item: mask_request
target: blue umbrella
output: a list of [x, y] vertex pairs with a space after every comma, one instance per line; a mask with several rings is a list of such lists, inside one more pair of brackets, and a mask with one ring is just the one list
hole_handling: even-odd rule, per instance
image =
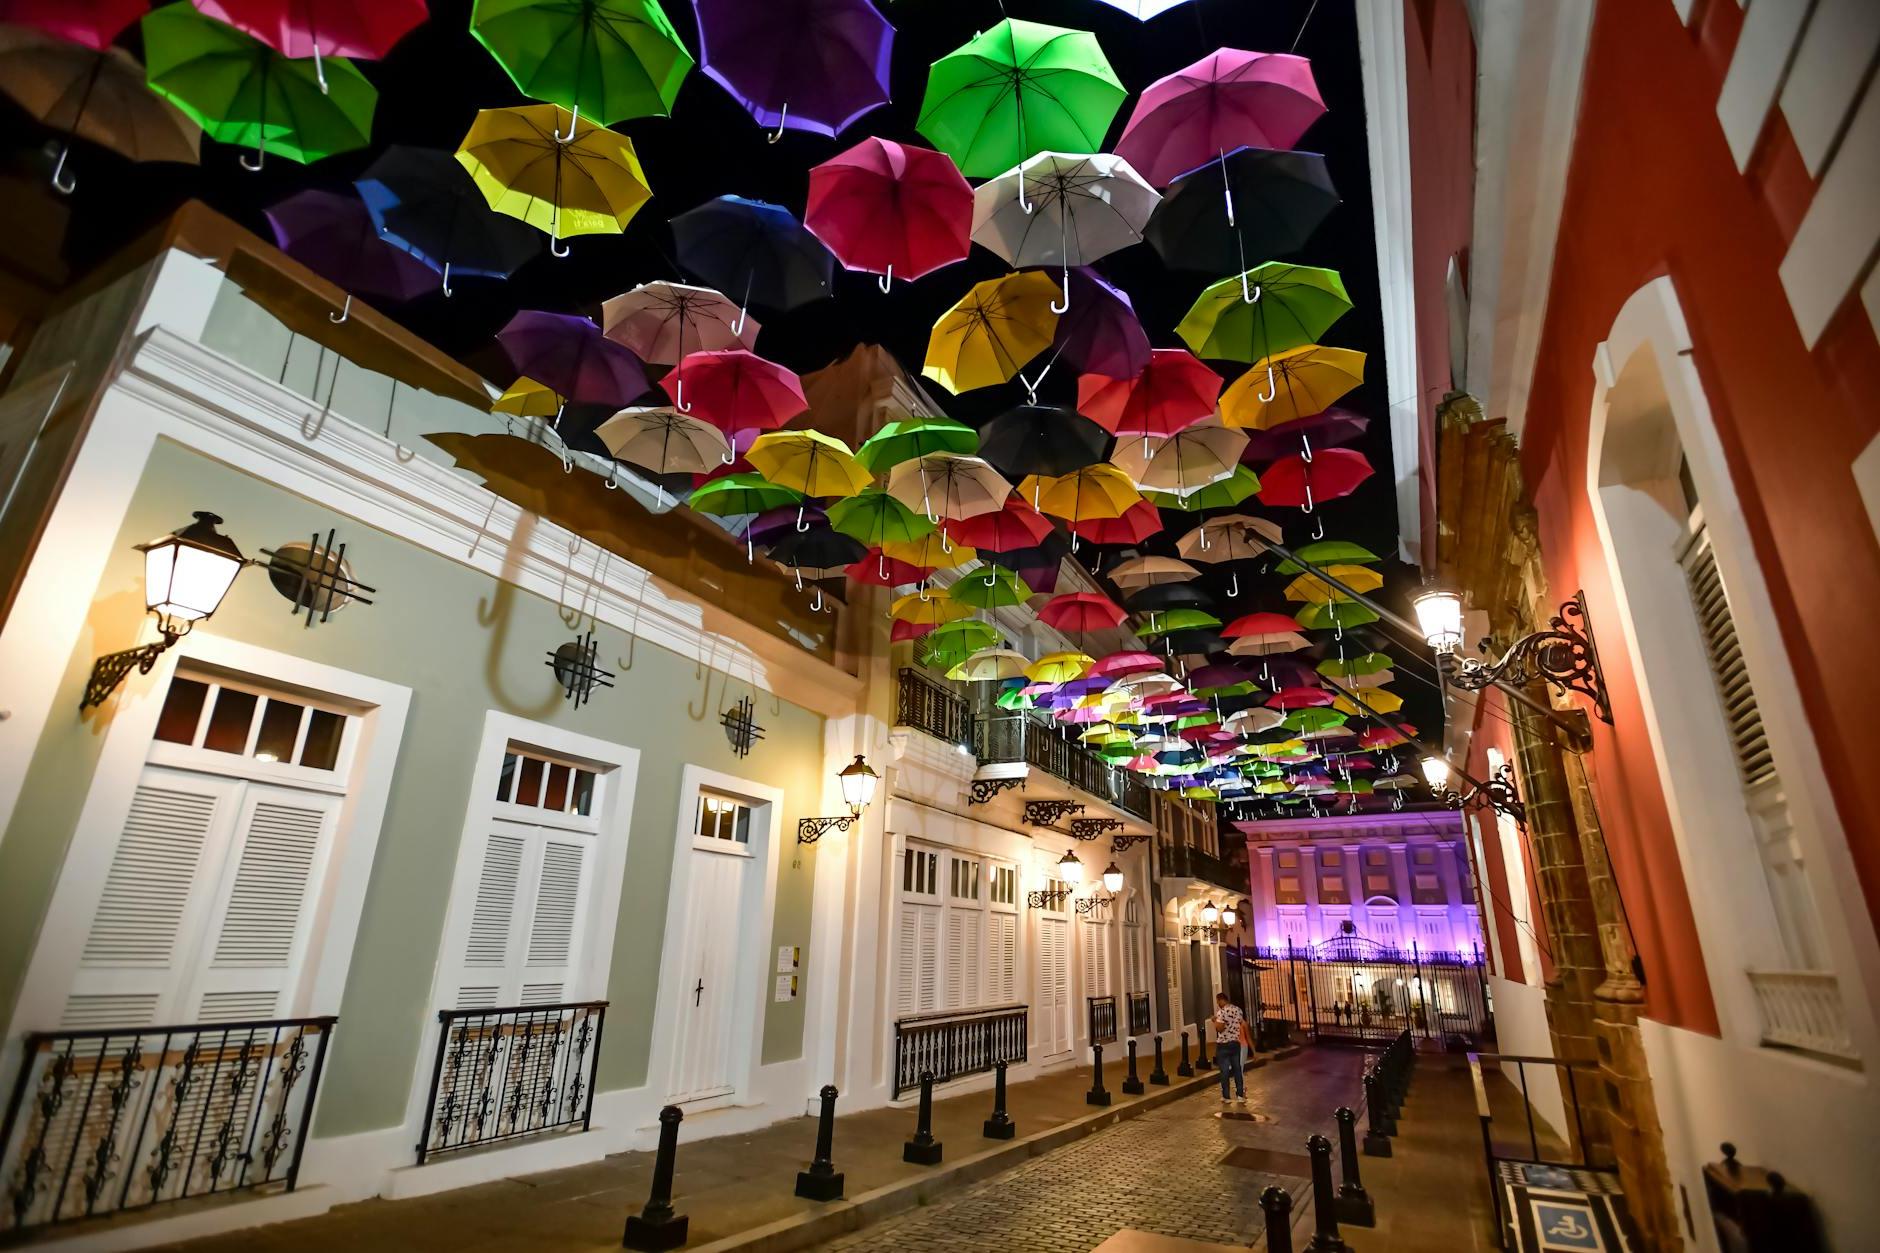
[[466, 169], [449, 152], [391, 144], [355, 184], [381, 236], [440, 273], [444, 295], [450, 296], [452, 274], [504, 279], [539, 252], [539, 233], [520, 220], [494, 212]]
[[[786, 208], [770, 203], [726, 194], [675, 217], [671, 222], [680, 266], [709, 285], [739, 300], [744, 309], [755, 304], [785, 312], [832, 294], [833, 255]], [[742, 316], [734, 334], [742, 330]]]

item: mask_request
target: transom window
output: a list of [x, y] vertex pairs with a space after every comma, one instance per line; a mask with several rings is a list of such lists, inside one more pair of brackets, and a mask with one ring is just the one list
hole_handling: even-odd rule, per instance
[[590, 769], [556, 760], [513, 744], [506, 749], [498, 776], [495, 799], [499, 802], [546, 813], [591, 817], [594, 798], [595, 774]]
[[331, 773], [338, 766], [349, 715], [311, 703], [270, 694], [230, 682], [177, 675], [173, 678], [156, 726], [154, 740], [266, 763], [278, 763]]
[[938, 872], [938, 857], [937, 853], [916, 849], [908, 849], [904, 855], [903, 878], [902, 888], [904, 893], [923, 895], [933, 895], [937, 894]]
[[1059, 879], [1052, 878], [1047, 880], [1045, 889], [1048, 894], [1045, 898], [1046, 904], [1042, 907], [1049, 912], [1060, 913], [1066, 912], [1066, 903], [1071, 891], [1071, 885]]
[[980, 893], [981, 864], [978, 860], [952, 857], [950, 861], [950, 894], [951, 898], [978, 901]]
[[989, 898], [992, 904], [1016, 905], [1016, 874], [1013, 866], [997, 865], [992, 868]]
[[695, 832], [699, 837], [726, 841], [747, 847], [750, 840], [751, 810], [746, 804], [732, 798], [701, 792], [698, 802]]

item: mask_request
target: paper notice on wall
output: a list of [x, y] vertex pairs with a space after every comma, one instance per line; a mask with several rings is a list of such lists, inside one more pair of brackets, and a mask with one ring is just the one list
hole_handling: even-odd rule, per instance
[[775, 971], [779, 974], [791, 973], [800, 969], [801, 955], [801, 946], [780, 946], [777, 951], [777, 955]]
[[786, 1002], [795, 1000], [798, 996], [798, 976], [792, 975], [779, 975], [776, 980], [774, 1000], [778, 1002]]

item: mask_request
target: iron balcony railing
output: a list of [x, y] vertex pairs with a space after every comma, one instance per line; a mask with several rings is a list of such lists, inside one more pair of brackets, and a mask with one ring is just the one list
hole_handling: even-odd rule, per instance
[[0, 1232], [32, 1229], [206, 1196], [258, 1190], [292, 1190], [296, 1184], [327, 1049], [337, 1018], [329, 1017], [35, 1033], [26, 1036], [22, 1061], [0, 1127], [0, 1179], [4, 1187]]
[[973, 749], [980, 763], [1025, 763], [1120, 809], [1146, 819], [1150, 811], [1149, 789], [1136, 774], [1110, 766], [1103, 758], [1084, 748], [1062, 729], [1025, 712], [980, 715], [973, 725]]
[[424, 1122], [424, 1137], [416, 1147], [418, 1164], [436, 1156], [531, 1136], [587, 1130], [590, 1125], [606, 1000], [534, 1006], [439, 1011], [440, 1028]]
[[1150, 995], [1147, 991], [1128, 993], [1128, 1029], [1131, 1036], [1138, 1036], [1150, 1033], [1152, 1029], [1151, 1004]]
[[928, 678], [917, 669], [905, 666], [898, 673], [896, 725], [914, 727], [938, 739], [958, 745], [971, 744], [973, 720], [970, 705], [956, 694]]
[[895, 1042], [893, 1100], [919, 1086], [923, 1072], [931, 1072], [937, 1083], [994, 1069], [998, 1062], [1021, 1063], [1027, 1059], [1029, 1027], [1028, 1006], [1021, 1005], [957, 1013], [932, 1014], [901, 1019], [895, 1023]]
[[1087, 997], [1089, 1040], [1093, 1045], [1114, 1043], [1117, 1038], [1117, 1006], [1115, 996]]
[[1168, 844], [1160, 846], [1158, 853], [1159, 872], [1163, 878], [1192, 878], [1206, 881], [1231, 892], [1246, 894], [1250, 889], [1250, 881], [1245, 874], [1237, 874], [1235, 867], [1223, 859], [1197, 848], [1180, 845]]

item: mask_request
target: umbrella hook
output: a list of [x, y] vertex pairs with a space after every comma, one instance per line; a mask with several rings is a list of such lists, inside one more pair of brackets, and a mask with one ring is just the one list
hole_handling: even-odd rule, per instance
[[1311, 485], [1309, 480], [1304, 484], [1305, 494], [1305, 502], [1300, 506], [1302, 513], [1310, 514], [1314, 508], [1314, 502]]
[[1313, 452], [1308, 436], [1301, 434], [1302, 446], [1302, 452], [1301, 456], [1304, 463], [1310, 465], [1313, 460]]
[[1204, 523], [1198, 530], [1200, 551], [1207, 551], [1211, 546], [1211, 542], [1208, 535], [1207, 527]]
[[928, 586], [924, 577], [919, 588], [919, 600], [923, 603], [927, 603], [931, 599]]
[[747, 530], [747, 564], [754, 564], [754, 544]]
[[1312, 538], [1316, 540], [1324, 538], [1324, 533], [1323, 516], [1321, 515], [1315, 519], [1315, 527]]
[[341, 311], [337, 313], [329, 312], [328, 317], [330, 322], [336, 325], [343, 324], [349, 320], [351, 307], [353, 300], [353, 295], [348, 293]]
[[806, 505], [800, 505], [799, 510], [795, 524], [795, 530], [799, 533], [807, 533], [811, 528], [805, 517]]
[[789, 105], [787, 100], [780, 111], [778, 123], [776, 129], [767, 136], [767, 144], [777, 144], [783, 137], [787, 120]]
[[944, 553], [950, 556], [954, 549], [947, 530], [943, 527], [941, 531], [942, 544]]
[[684, 383], [682, 374], [678, 377], [675, 392], [675, 407], [682, 413], [692, 413], [692, 407], [684, 398]]
[[444, 266], [442, 273], [442, 292], [445, 298], [449, 298], [454, 294], [450, 285], [450, 280], [451, 262], [447, 261]]
[[557, 258], [565, 258], [570, 255], [571, 248], [557, 236], [551, 235], [550, 254]]
[[1023, 212], [1028, 216], [1034, 214], [1036, 206], [1028, 200], [1026, 193], [1025, 178], [1022, 169], [1019, 173], [1018, 186], [1018, 202]]
[[1243, 271], [1240, 276], [1241, 282], [1243, 303], [1254, 304], [1259, 302], [1262, 292], [1262, 285], [1258, 284], [1249, 285], [1247, 278], [1247, 272]]
[[741, 337], [745, 326], [748, 308], [744, 306], [740, 306], [739, 315], [735, 323], [730, 328], [734, 336]]
[[893, 263], [890, 262], [885, 273], [877, 281], [878, 288], [884, 294], [889, 293], [893, 280]]
[[239, 162], [242, 168], [250, 172], [260, 172], [263, 168], [265, 161], [265, 148], [258, 144], [254, 154], [245, 153], [240, 157]]
[[738, 457], [738, 453], [733, 445], [728, 445], [727, 453], [721, 457], [721, 463], [728, 466], [735, 464]]
[[316, 38], [313, 42], [313, 58], [318, 85], [323, 95], [329, 94], [329, 86], [324, 70], [323, 58], [319, 44]]
[[1069, 278], [1070, 270], [1068, 265], [1064, 268], [1062, 289], [1063, 294], [1061, 307], [1055, 299], [1050, 306], [1051, 311], [1060, 315], [1067, 313], [1070, 307], [1070, 283]]
[[75, 191], [77, 184], [75, 179], [66, 175], [65, 171], [70, 152], [69, 143], [61, 147], [58, 158], [52, 173], [51, 184], [56, 192], [62, 195], [70, 195]]
[[795, 579], [795, 589], [799, 592], [803, 590], [803, 582], [800, 567], [793, 566], [793, 570]]
[[882, 579], [885, 583], [888, 578], [888, 570], [885, 559], [885, 553], [878, 551], [878, 577]]
[[1071, 551], [1075, 553], [1079, 551], [1081, 535], [1073, 530], [1071, 542]]
[[815, 590], [815, 599], [811, 606], [812, 612], [821, 612], [823, 608], [823, 595], [821, 586], [817, 586]]
[[1238, 576], [1238, 572], [1234, 570], [1228, 594], [1230, 599], [1237, 598], [1239, 594]]
[[553, 139], [558, 144], [565, 145], [575, 140], [578, 127], [579, 107], [578, 102], [571, 110], [570, 126], [568, 134], [564, 136], [561, 132], [558, 125], [553, 129]]
[[1267, 387], [1264, 393], [1257, 396], [1257, 400], [1262, 404], [1269, 403], [1275, 399], [1277, 394], [1276, 381], [1273, 369], [1270, 365], [1267, 369]]

